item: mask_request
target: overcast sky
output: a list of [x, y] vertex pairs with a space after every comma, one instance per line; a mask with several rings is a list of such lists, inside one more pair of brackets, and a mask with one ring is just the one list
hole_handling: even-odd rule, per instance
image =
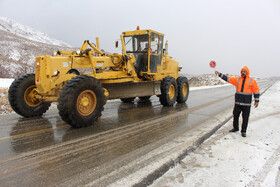
[[240, 69], [243, 65], [247, 65], [251, 70], [253, 76], [261, 76], [280, 75], [280, 0], [159, 0], [143, 0], [139, 1], [127, 0], [77, 0], [73, 1], [67, 0], [0, 0], [0, 16], [8, 17], [46, 33], [54, 38], [62, 40], [74, 46], [80, 46], [83, 40], [87, 39], [94, 40], [95, 36], [100, 36], [101, 47], [108, 51], [113, 51], [114, 47], [114, 41], [119, 38], [120, 32], [128, 30], [134, 30], [138, 24], [142, 29], [149, 28], [157, 30], [164, 33], [169, 43], [169, 51], [170, 55], [177, 59], [183, 67], [183, 72], [191, 74], [211, 73], [214, 71], [208, 67], [209, 62], [212, 58], [217, 61], [217, 68], [221, 71], [226, 73], [239, 74]]

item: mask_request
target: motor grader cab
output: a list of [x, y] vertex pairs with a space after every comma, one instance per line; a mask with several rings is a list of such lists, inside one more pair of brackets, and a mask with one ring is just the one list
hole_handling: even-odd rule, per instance
[[132, 54], [134, 55], [136, 59], [135, 66], [136, 71], [139, 76], [140, 77], [144, 77], [146, 73], [147, 74], [152, 73], [156, 73], [157, 71], [157, 66], [160, 66], [162, 61], [163, 51], [163, 34], [153, 31], [143, 31], [135, 30], [137, 31], [128, 32], [124, 32], [123, 35], [125, 43], [126, 51], [127, 54]]
[[189, 87], [187, 78], [179, 75], [180, 68], [177, 62], [167, 54], [167, 49], [163, 49], [164, 35], [154, 30], [138, 30], [123, 32], [120, 37], [122, 45], [122, 54], [115, 53], [111, 54], [107, 53], [100, 49], [99, 39], [97, 37], [95, 45], [86, 39], [82, 45], [79, 51], [58, 51], [53, 56], [45, 55], [36, 57], [35, 70], [35, 74], [28, 74], [18, 78], [12, 84], [9, 89], [9, 102], [14, 111], [25, 117], [41, 116], [46, 112], [52, 102], [57, 102], [57, 108], [62, 119], [67, 123], [76, 128], [83, 127], [93, 124], [101, 115], [107, 100], [114, 99], [121, 99], [122, 102], [133, 102], [137, 96], [141, 101], [148, 101], [151, 96], [155, 95], [159, 97], [160, 103], [165, 106], [172, 106], [175, 102], [182, 103], [186, 102], [189, 92]]

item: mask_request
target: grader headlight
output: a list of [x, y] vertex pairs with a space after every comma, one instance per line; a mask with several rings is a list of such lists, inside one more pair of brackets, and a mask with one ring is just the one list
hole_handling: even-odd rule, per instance
[[58, 55], [57, 51], [54, 51], [53, 53], [53, 57], [54, 56]]
[[57, 70], [53, 72], [52, 77], [54, 77], [58, 76], [60, 72]]

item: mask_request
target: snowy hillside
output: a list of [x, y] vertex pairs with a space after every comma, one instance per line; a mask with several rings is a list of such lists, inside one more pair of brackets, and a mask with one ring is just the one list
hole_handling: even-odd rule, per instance
[[29, 73], [34, 71], [34, 61], [36, 56], [41, 55], [47, 54], [51, 54], [55, 51], [61, 49], [69, 49], [69, 45], [63, 42], [50, 38], [46, 35], [31, 28], [17, 23], [6, 18], [0, 18], [0, 78], [14, 78], [19, 76], [23, 74]]
[[0, 30], [6, 31], [30, 40], [43, 43], [54, 45], [70, 47], [70, 45], [64, 42], [54, 39], [51, 38], [46, 34], [36, 30], [30, 27], [20, 24], [13, 20], [5, 17], [0, 17]]

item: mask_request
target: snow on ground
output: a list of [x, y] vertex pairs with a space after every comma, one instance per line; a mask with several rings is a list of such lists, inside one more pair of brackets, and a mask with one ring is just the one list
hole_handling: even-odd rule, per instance
[[271, 87], [260, 99], [260, 107], [252, 110], [246, 138], [241, 137], [240, 132], [234, 133], [228, 133], [228, 130], [232, 128], [232, 120], [228, 123], [209, 139], [198, 149], [182, 160], [182, 162], [174, 168], [170, 170], [153, 184], [153, 186], [228, 186], [226, 187], [235, 186], [280, 186], [280, 96], [280, 81]]
[[14, 80], [15, 79], [1, 78], [0, 79], [0, 88], [9, 88], [9, 87], [12, 83]]
[[232, 86], [229, 84], [223, 84], [221, 85], [207, 86], [192, 87], [190, 87], [190, 91], [196, 90], [207, 89], [217, 88], [221, 87]]

